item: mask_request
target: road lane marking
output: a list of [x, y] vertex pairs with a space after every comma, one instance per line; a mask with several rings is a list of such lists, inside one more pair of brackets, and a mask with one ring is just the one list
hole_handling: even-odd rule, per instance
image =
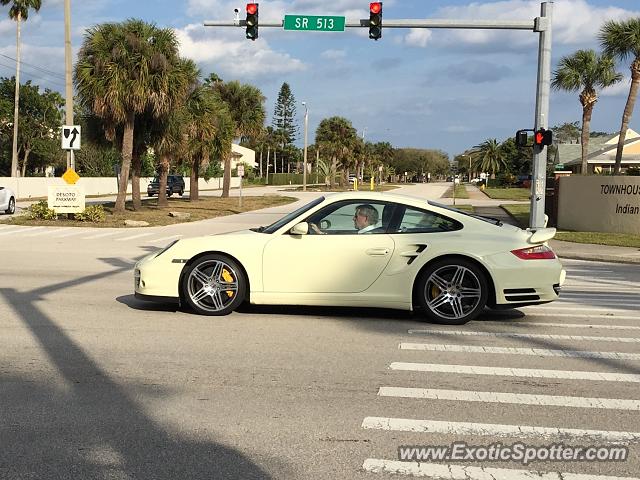
[[634, 442], [640, 440], [640, 432], [610, 431], [533, 426], [501, 424], [493, 424], [469, 422], [458, 422], [431, 420], [424, 420], [378, 417], [366, 417], [362, 424], [362, 428], [367, 429], [435, 434], [501, 437], [526, 438], [537, 438], [550, 439], [556, 437], [563, 437], [575, 439], [588, 439], [594, 441], [623, 442]]
[[[605, 329], [612, 330], [640, 330], [640, 326], [622, 325], [596, 324], [574, 324], [550, 322], [516, 322], [507, 324], [503, 322], [494, 322], [498, 324], [519, 327], [528, 327], [532, 326], [539, 327], [568, 328]], [[624, 319], [637, 319], [637, 317], [627, 317]], [[615, 317], [616, 319], [620, 319], [622, 317]]]
[[62, 238], [69, 237], [77, 235], [84, 234], [88, 233], [88, 231], [84, 229], [77, 229], [77, 227], [75, 227], [73, 232], [62, 234], [64, 235], [56, 235], [55, 233], [51, 236], [59, 237], [57, 238]]
[[[579, 312], [583, 311], [591, 313], [628, 313], [634, 311], [622, 307], [600, 308], [587, 307], [583, 308], [572, 307], [554, 306], [547, 307], [520, 307], [525, 313], [548, 312], [552, 312], [557, 311], [562, 312], [567, 311], [575, 312]], [[600, 307], [603, 305], [598, 305]]]
[[407, 343], [403, 342], [398, 346], [402, 350], [433, 351], [441, 352], [499, 354], [508, 354], [547, 357], [588, 358], [626, 360], [640, 360], [640, 354], [635, 353], [615, 352], [559, 350], [538, 348], [508, 347], [494, 347], [459, 345], [435, 344], [425, 344]]
[[94, 235], [89, 236], [87, 237], [83, 237], [83, 239], [92, 239], [101, 238], [109, 236], [115, 235], [122, 232], [119, 230], [115, 230], [117, 231], [111, 231]]
[[604, 372], [584, 371], [576, 371], [533, 369], [490, 367], [470, 365], [438, 364], [394, 362], [388, 367], [392, 370], [405, 371], [481, 375], [502, 376], [557, 379], [580, 380], [640, 383], [640, 374], [624, 374]]
[[16, 234], [25, 233], [29, 233], [33, 232], [37, 230], [41, 230], [45, 228], [45, 227], [40, 226], [42, 227], [26, 227], [13, 230], [6, 231], [0, 232], [0, 235], [4, 235], [16, 233]]
[[497, 480], [532, 480], [536, 479], [541, 480], [638, 480], [638, 477], [623, 477], [603, 475], [580, 474], [563, 472], [544, 472], [529, 470], [523, 470], [450, 464], [403, 461], [367, 458], [364, 462], [362, 468], [369, 473], [379, 473], [420, 477], [443, 480], [486, 480], [490, 479]]
[[179, 234], [178, 235], [168, 236], [169, 237], [164, 237], [157, 239], [150, 239], [146, 241], [150, 242], [157, 242], [170, 240], [178, 238], [180, 238], [184, 235]]
[[378, 396], [388, 397], [426, 399], [452, 401], [509, 404], [579, 408], [634, 411], [640, 411], [640, 400], [617, 399], [588, 397], [579, 397], [548, 395], [521, 394], [515, 393], [490, 392], [421, 388], [398, 387], [379, 387]]
[[147, 236], [153, 235], [153, 233], [142, 233], [144, 234], [139, 234], [127, 237], [115, 239], [115, 241], [126, 241], [144, 237]]
[[412, 335], [441, 335], [464, 336], [494, 337], [501, 338], [524, 339], [567, 340], [585, 342], [594, 342], [599, 341], [625, 343], [640, 343], [640, 338], [632, 337], [613, 337], [591, 336], [558, 335], [552, 334], [536, 334], [522, 333], [500, 332], [461, 331], [457, 330], [437, 330], [409, 329], [408, 333]]
[[66, 227], [64, 228], [59, 228], [49, 229], [25, 235], [25, 237], [34, 237], [42, 235], [61, 233], [65, 231], [69, 231], [72, 227]]
[[[605, 314], [598, 315], [576, 314], [565, 314], [543, 313], [537, 313], [530, 315], [537, 317], [546, 317], [569, 318], [582, 318], [589, 319], [612, 320], [638, 320], [638, 315], [632, 316], [619, 315]], [[517, 325], [517, 323], [509, 323], [509, 325]], [[504, 324], [506, 322], [500, 322]], [[528, 323], [527, 321], [522, 323]]]

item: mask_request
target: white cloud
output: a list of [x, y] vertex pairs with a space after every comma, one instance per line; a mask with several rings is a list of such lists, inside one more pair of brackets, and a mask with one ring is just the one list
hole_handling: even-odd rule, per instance
[[631, 79], [629, 76], [625, 76], [622, 81], [610, 87], [606, 88], [601, 92], [601, 96], [605, 97], [622, 96], [626, 96], [629, 94]]
[[344, 59], [346, 56], [346, 51], [344, 50], [335, 50], [331, 49], [323, 52], [321, 54], [322, 57], [328, 59], [333, 60], [337, 60]]
[[288, 54], [277, 52], [271, 49], [266, 41], [261, 38], [254, 42], [247, 41], [243, 36], [231, 35], [227, 37], [219, 32], [215, 33], [198, 25], [191, 25], [181, 29], [175, 30], [180, 43], [180, 52], [182, 56], [193, 60], [200, 64], [210, 64], [215, 72], [225, 72], [234, 79], [242, 76], [251, 77], [257, 77], [276, 74], [283, 74], [303, 70], [307, 67], [299, 60], [292, 57]]
[[410, 46], [425, 48], [432, 36], [432, 32], [427, 29], [411, 29], [410, 33], [406, 35], [405, 39], [405, 43]]
[[[607, 20], [618, 20], [640, 15], [640, 11], [634, 11], [608, 6], [601, 7], [590, 4], [585, 0], [564, 0], [553, 4], [553, 41], [557, 44], [575, 45], [595, 42], [599, 28]], [[506, 0], [489, 3], [472, 3], [468, 5], [441, 8], [432, 17], [441, 19], [506, 20], [531, 20], [540, 15], [540, 0]], [[498, 43], [511, 49], [515, 49], [538, 44], [538, 36], [526, 31], [464, 30], [445, 30], [440, 34], [433, 38], [433, 42], [444, 44], [464, 44], [481, 45]], [[428, 42], [420, 43], [413, 30], [405, 38], [405, 42], [411, 45], [425, 47]]]

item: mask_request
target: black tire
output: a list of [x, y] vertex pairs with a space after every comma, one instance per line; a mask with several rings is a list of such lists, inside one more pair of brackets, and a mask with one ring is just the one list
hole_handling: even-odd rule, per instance
[[148, 197], [152, 197], [155, 195], [153, 193], [149, 192], [147, 193]]
[[179, 191], [179, 195], [182, 197], [184, 193], [184, 189], [182, 189]]
[[167, 194], [167, 197], [171, 197], [172, 196], [174, 192], [173, 193], [173, 189], [170, 189]]
[[419, 303], [428, 319], [435, 323], [453, 325], [462, 325], [477, 317], [482, 311], [487, 303], [489, 290], [488, 281], [483, 271], [474, 263], [468, 260], [460, 258], [445, 258], [430, 265], [422, 274], [418, 281], [417, 288], [417, 298]]
[[15, 213], [15, 201], [14, 197], [11, 197], [9, 200], [8, 207], [5, 211], [6, 214], [10, 214], [11, 215]]
[[243, 303], [246, 293], [247, 283], [242, 270], [237, 262], [226, 256], [218, 254], [209, 254], [199, 258], [187, 266], [183, 275], [180, 287], [184, 301], [192, 310], [201, 315], [216, 316], [222, 316], [230, 313]]

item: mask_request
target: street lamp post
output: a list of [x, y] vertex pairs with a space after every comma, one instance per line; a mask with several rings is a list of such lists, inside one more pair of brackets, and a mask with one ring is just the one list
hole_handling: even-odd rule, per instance
[[303, 169], [303, 191], [306, 191], [307, 187], [307, 161], [308, 139], [308, 108], [306, 102], [302, 102], [302, 104], [305, 108], [304, 127], [304, 146]]

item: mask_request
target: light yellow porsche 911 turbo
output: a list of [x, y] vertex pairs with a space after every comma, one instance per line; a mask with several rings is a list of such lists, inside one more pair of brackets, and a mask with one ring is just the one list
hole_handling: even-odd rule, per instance
[[422, 199], [386, 193], [351, 192], [332, 194], [314, 200], [270, 225], [237, 232], [178, 240], [138, 262], [135, 268], [135, 294], [137, 298], [153, 301], [177, 301], [203, 315], [227, 315], [242, 303], [329, 306], [354, 306], [410, 310], [419, 309], [431, 321], [448, 324], [463, 324], [476, 317], [485, 307], [510, 308], [550, 302], [557, 299], [565, 277], [564, 269], [547, 243], [555, 234], [555, 229], [524, 230], [492, 219], [470, 214]]

